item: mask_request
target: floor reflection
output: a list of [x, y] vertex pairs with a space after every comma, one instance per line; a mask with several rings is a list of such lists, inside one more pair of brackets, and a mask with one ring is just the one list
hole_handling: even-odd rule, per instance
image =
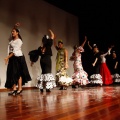
[[[0, 120], [12, 120], [17, 119], [28, 118], [31, 116], [38, 118], [42, 118], [45, 114], [48, 115], [55, 113], [58, 114], [59, 112], [62, 113], [66, 111], [67, 114], [71, 114], [67, 111], [70, 111], [71, 109], [71, 113], [74, 113], [76, 110], [83, 111], [89, 108], [90, 107], [94, 107], [93, 105], [95, 102], [96, 106], [102, 103], [104, 103], [105, 104], [110, 102], [117, 98], [120, 98], [120, 86], [113, 87], [111, 86], [104, 86], [102, 87], [89, 87], [73, 89], [70, 87], [66, 90], [61, 91], [56, 88], [51, 91], [51, 93], [46, 93], [45, 91], [42, 95], [39, 90], [40, 89], [30, 90], [24, 90], [22, 94], [23, 95], [13, 96], [9, 96], [8, 97], [7, 92], [0, 92], [0, 109], [1, 113]], [[108, 114], [109, 112], [112, 108], [109, 107], [104, 110], [99, 111], [98, 112], [96, 108], [96, 114], [100, 115], [104, 113], [104, 114]], [[76, 106], [76, 108], [73, 107]], [[83, 116], [85, 114], [84, 112]], [[25, 116], [26, 114], [26, 118]]]

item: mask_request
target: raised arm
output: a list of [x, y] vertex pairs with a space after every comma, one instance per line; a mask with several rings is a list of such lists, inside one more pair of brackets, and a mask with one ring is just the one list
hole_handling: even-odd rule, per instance
[[112, 53], [110, 53], [112, 48], [108, 48], [108, 51], [105, 53], [100, 56], [106, 57], [104, 56], [109, 55]]
[[88, 46], [92, 51], [92, 45], [91, 47], [89, 40], [88, 42]]
[[54, 47], [58, 46], [57, 45], [56, 40], [56, 34], [54, 37]]
[[84, 46], [87, 40], [87, 36], [85, 36], [85, 38], [81, 46], [81, 47], [85, 47]]
[[50, 28], [49, 30], [50, 34], [50, 38], [53, 39], [55, 38], [55, 36], [52, 30]]

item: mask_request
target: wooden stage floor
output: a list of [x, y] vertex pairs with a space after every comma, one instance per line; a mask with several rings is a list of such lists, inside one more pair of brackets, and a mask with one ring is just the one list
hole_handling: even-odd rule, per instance
[[66, 90], [59, 90], [59, 88], [56, 88], [52, 89], [50, 93], [43, 92], [45, 93], [41, 94], [39, 90], [40, 89], [23, 90], [22, 95], [14, 96], [8, 96], [8, 92], [0, 92], [0, 120], [120, 120], [120, 84], [119, 86], [113, 85], [115, 86], [101, 86], [103, 87], [98, 86], [81, 88], [80, 87], [76, 89], [72, 89], [71, 86]]

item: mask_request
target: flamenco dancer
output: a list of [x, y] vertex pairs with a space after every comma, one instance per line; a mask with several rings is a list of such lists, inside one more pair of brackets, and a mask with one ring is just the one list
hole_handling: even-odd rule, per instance
[[102, 75], [103, 85], [109, 85], [113, 83], [112, 75], [111, 74], [109, 69], [108, 68], [107, 63], [106, 65], [106, 60], [105, 56], [108, 55], [110, 55], [110, 52], [112, 48], [113, 47], [109, 48], [107, 53], [101, 52], [101, 56], [100, 54], [101, 60], [100, 71], [101, 77]]
[[5, 85], [6, 88], [11, 89], [12, 87], [12, 92], [8, 93], [8, 95], [18, 95], [22, 93], [22, 86], [26, 83], [31, 80], [31, 79], [28, 69], [26, 62], [25, 57], [21, 49], [23, 42], [22, 38], [20, 34], [20, 29], [19, 31], [18, 26], [20, 26], [20, 23], [16, 23], [12, 30], [10, 39], [9, 39], [10, 41], [8, 47], [8, 55], [5, 59], [5, 64], [7, 64], [6, 80]]
[[100, 75], [100, 71], [101, 59], [100, 54], [101, 56], [99, 49], [96, 44], [93, 44], [93, 46], [90, 45], [88, 40], [88, 45], [91, 50], [92, 50], [94, 55], [93, 56], [93, 60], [92, 64], [93, 68], [93, 73], [90, 77], [90, 84], [94, 85], [98, 85], [102, 86], [103, 85], [102, 76]]
[[53, 44], [54, 34], [52, 31], [52, 30], [49, 29], [50, 34], [50, 38], [48, 35], [44, 35], [44, 37], [42, 39], [42, 44], [44, 45], [40, 46], [37, 50], [34, 50], [29, 52], [31, 63], [31, 67], [36, 61], [37, 63], [37, 61], [40, 55], [40, 64], [42, 71], [42, 72], [40, 76], [41, 77], [36, 78], [38, 79], [38, 84], [36, 85], [40, 90], [42, 94], [44, 91], [44, 87], [46, 90], [46, 92], [51, 92], [51, 89], [55, 87], [56, 87], [55, 79], [51, 71], [52, 69], [52, 62], [51, 60], [52, 52], [51, 48]]
[[73, 81], [72, 86], [72, 88], [76, 88], [76, 85], [84, 86], [88, 84], [89, 83], [88, 76], [87, 72], [85, 71], [84, 70], [82, 65], [82, 61], [81, 58], [82, 54], [80, 53], [84, 52], [84, 49], [83, 48], [87, 40], [87, 38], [85, 35], [85, 39], [81, 46], [77, 47], [77, 46], [74, 47], [74, 51], [71, 57], [70, 56], [70, 60], [74, 61], [73, 65], [74, 71], [73, 75], [72, 76]]
[[120, 83], [120, 79], [119, 70], [119, 62], [117, 54], [115, 50], [114, 49], [111, 53], [111, 57], [110, 55], [109, 60], [110, 61], [108, 65], [109, 68], [111, 72], [114, 84], [115, 83]]
[[57, 51], [56, 62], [56, 80], [59, 86], [60, 86], [59, 90], [67, 90], [67, 87], [71, 85], [72, 81], [73, 81], [72, 78], [69, 77], [67, 73], [68, 65], [68, 52], [64, 46], [63, 41], [61, 40], [58, 41], [58, 45], [57, 46], [56, 41], [54, 38], [54, 45]]

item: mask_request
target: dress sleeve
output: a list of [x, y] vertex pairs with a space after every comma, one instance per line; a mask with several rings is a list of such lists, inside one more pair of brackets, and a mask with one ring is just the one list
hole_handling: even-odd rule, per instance
[[38, 48], [37, 50], [33, 50], [28, 53], [29, 57], [31, 62], [37, 62], [39, 57], [39, 55]]

